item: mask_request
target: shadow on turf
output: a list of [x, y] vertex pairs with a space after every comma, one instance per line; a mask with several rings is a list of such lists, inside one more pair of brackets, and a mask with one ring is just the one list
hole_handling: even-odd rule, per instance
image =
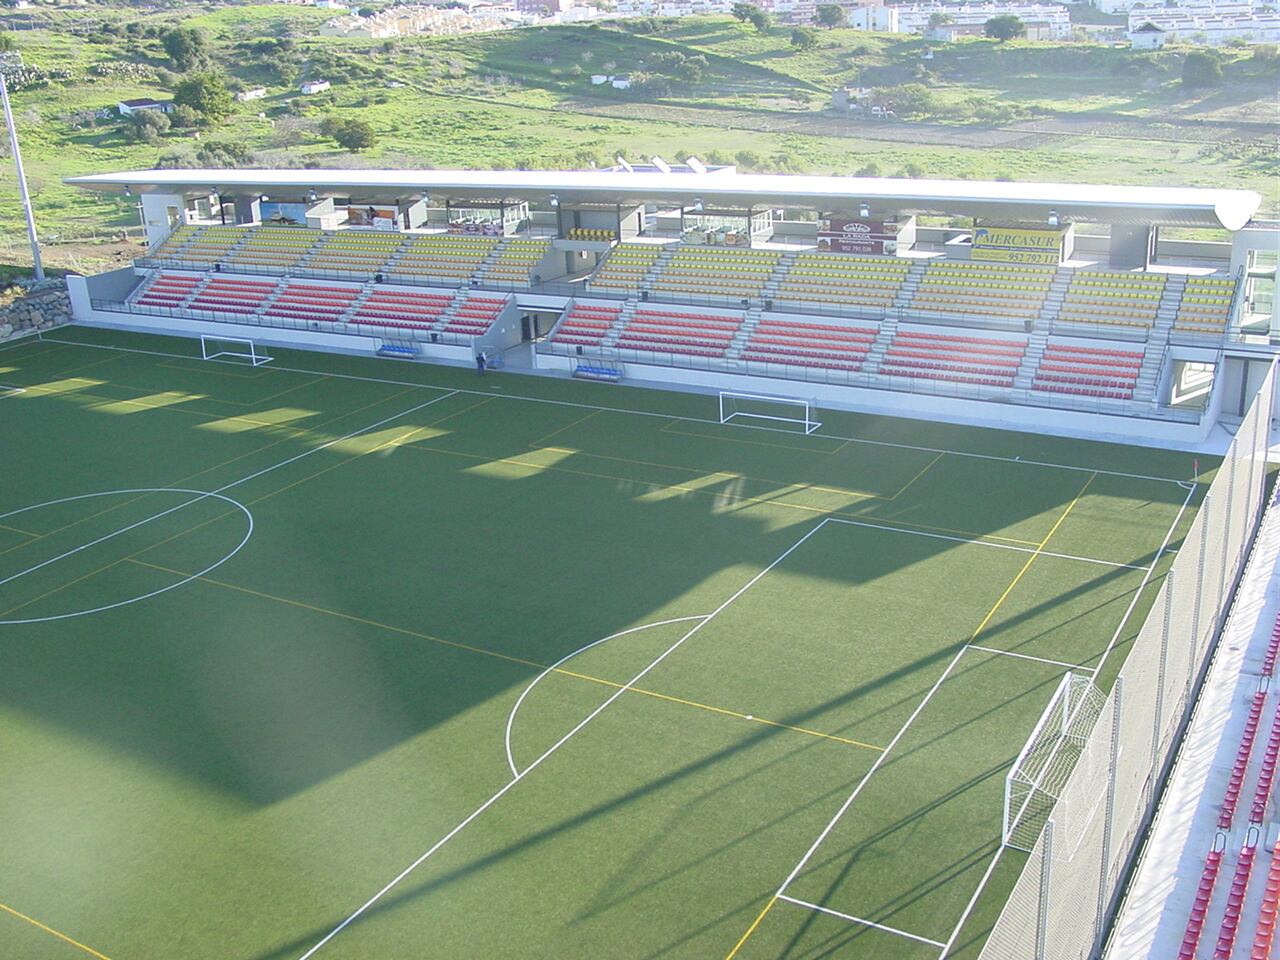
[[[427, 897], [459, 881], [552, 840], [599, 817], [619, 813], [631, 802], [743, 752], [770, 738], [789, 735], [786, 730], [766, 729], [754, 732], [735, 744], [684, 766], [623, 795], [537, 830], [506, 846], [416, 885], [412, 879], [377, 903], [348, 929], [352, 930], [374, 918]], [[994, 853], [997, 843], [992, 839], [976, 846], [955, 863], [941, 866], [933, 876], [881, 906], [875, 915], [883, 920], [894, 916], [908, 896], [919, 897], [965, 871], [974, 869], [983, 857]], [[865, 841], [865, 847], [909, 827], [913, 822], [995, 777], [1001, 776], [1022, 744], [1018, 744], [1005, 762], [978, 773], [963, 784], [911, 811]], [[346, 915], [334, 918], [332, 925], [303, 934], [287, 944], [253, 956], [244, 960], [287, 960], [315, 944]], [[796, 813], [825, 802], [837, 807], [852, 787], [852, 781], [843, 788], [810, 798], [801, 806], [771, 820], [769, 826], [781, 824]], [[963, 722], [950, 727], [945, 734], [922, 742], [906, 753], [894, 757], [885, 765], [900, 762], [916, 750], [963, 729], [1014, 701], [1006, 700]], [[650, 883], [663, 883], [706, 858], [750, 840], [761, 831], [756, 829]], [[837, 705], [837, 701], [832, 701], [788, 717], [785, 722], [800, 726]], [[621, 897], [598, 899], [580, 915], [586, 918], [619, 902]], [[759, 905], [759, 895], [768, 896], [768, 891], [760, 891], [735, 909], [724, 914], [728, 917]], [[925, 660], [932, 663], [951, 659], [965, 644], [957, 644]], [[851, 701], [883, 681], [862, 685], [837, 700]], [[1056, 677], [1023, 692], [1016, 699], [1031, 695], [1040, 688], [1049, 689], [1057, 683]], [[841, 853], [850, 857], [842, 878], [857, 861], [858, 851]], [[648, 956], [655, 959], [683, 941], [677, 941]], [[789, 750], [790, 755], [816, 746], [816, 741]], [[752, 770], [752, 776], [779, 762], [781, 758]], [[838, 940], [843, 944], [856, 940], [857, 930]], [[643, 892], [647, 885], [624, 892], [627, 898]], [[736, 784], [732, 781], [716, 786], [716, 792], [730, 789]], [[958, 680], [969, 668], [960, 667], [951, 677]], [[388, 872], [402, 868], [402, 863], [387, 864]], [[355, 891], [356, 898], [366, 896], [373, 891]], [[422, 847], [427, 848], [434, 838], [423, 838]], [[406, 862], [419, 851], [406, 851]], [[696, 936], [696, 930], [685, 937]]]

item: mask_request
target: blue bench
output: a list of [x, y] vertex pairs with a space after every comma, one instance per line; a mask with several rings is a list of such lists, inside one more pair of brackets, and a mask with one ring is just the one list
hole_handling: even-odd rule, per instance
[[416, 359], [419, 352], [416, 347], [392, 344], [384, 344], [379, 346], [376, 352], [378, 356], [400, 359]]
[[579, 378], [605, 382], [619, 382], [623, 377], [623, 372], [621, 368], [597, 365], [578, 364], [573, 371], [573, 376]]

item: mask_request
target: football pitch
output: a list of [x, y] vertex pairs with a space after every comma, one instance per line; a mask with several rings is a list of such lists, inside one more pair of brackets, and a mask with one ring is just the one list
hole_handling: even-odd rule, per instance
[[1192, 484], [1192, 455], [821, 410], [815, 434], [719, 423], [715, 397], [282, 350], [263, 366], [200, 359], [200, 342], [74, 327], [0, 348], [0, 957], [34, 960], [401, 960], [405, 958], [848, 958], [886, 960], [976, 959], [1023, 861], [1000, 843], [1004, 777], [1067, 670], [1109, 687], [1212, 476]]

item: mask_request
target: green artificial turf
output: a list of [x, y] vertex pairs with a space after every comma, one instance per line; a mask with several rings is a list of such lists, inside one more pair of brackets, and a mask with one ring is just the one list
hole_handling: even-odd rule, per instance
[[279, 350], [265, 367], [199, 361], [193, 341], [75, 328], [0, 348], [0, 422], [0, 655], [0, 944], [26, 958], [277, 960], [299, 957], [430, 848], [436, 851], [314, 955], [327, 958], [880, 958], [976, 957], [1022, 862], [999, 848], [1003, 778], [1069, 664], [1112, 680], [1194, 513], [1202, 487], [1187, 502], [1190, 455], [825, 411], [814, 436], [716, 423], [714, 397]]

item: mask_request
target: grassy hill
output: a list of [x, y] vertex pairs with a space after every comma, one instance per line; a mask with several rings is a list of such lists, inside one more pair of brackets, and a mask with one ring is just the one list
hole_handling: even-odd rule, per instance
[[[918, 37], [822, 30], [816, 49], [795, 52], [783, 26], [762, 34], [727, 17], [627, 21], [449, 37], [364, 41], [316, 37], [325, 13], [297, 6], [191, 6], [152, 12], [96, 7], [38, 12], [15, 37], [28, 65], [58, 73], [13, 97], [43, 231], [71, 236], [84, 224], [135, 224], [136, 213], [125, 202], [92, 199], [61, 184], [62, 177], [94, 170], [206, 162], [209, 149], [234, 145], [244, 162], [277, 165], [399, 165], [533, 168], [607, 163], [616, 155], [697, 155], [765, 171], [1249, 186], [1266, 193], [1270, 210], [1279, 209], [1273, 99], [1277, 61], [1242, 49], [1223, 53], [1224, 84], [1191, 97], [1180, 85], [1183, 51], [1137, 54], [1102, 44], [996, 43], [980, 39], [930, 48]], [[204, 30], [213, 64], [238, 84], [268, 87], [268, 99], [246, 104], [215, 130], [171, 130], [156, 143], [132, 143], [110, 109], [123, 97], [165, 94], [179, 78], [159, 36], [175, 24]], [[842, 83], [869, 87], [903, 119], [887, 124], [837, 118], [827, 110], [831, 90]], [[361, 117], [375, 126], [380, 144], [361, 154], [348, 154], [318, 132], [319, 120], [330, 115]], [[9, 170], [0, 175], [0, 222], [18, 227], [18, 210]], [[642, 89], [624, 92], [590, 84], [592, 73], [631, 73]], [[330, 94], [302, 99], [297, 82], [321, 76], [335, 84]]]

